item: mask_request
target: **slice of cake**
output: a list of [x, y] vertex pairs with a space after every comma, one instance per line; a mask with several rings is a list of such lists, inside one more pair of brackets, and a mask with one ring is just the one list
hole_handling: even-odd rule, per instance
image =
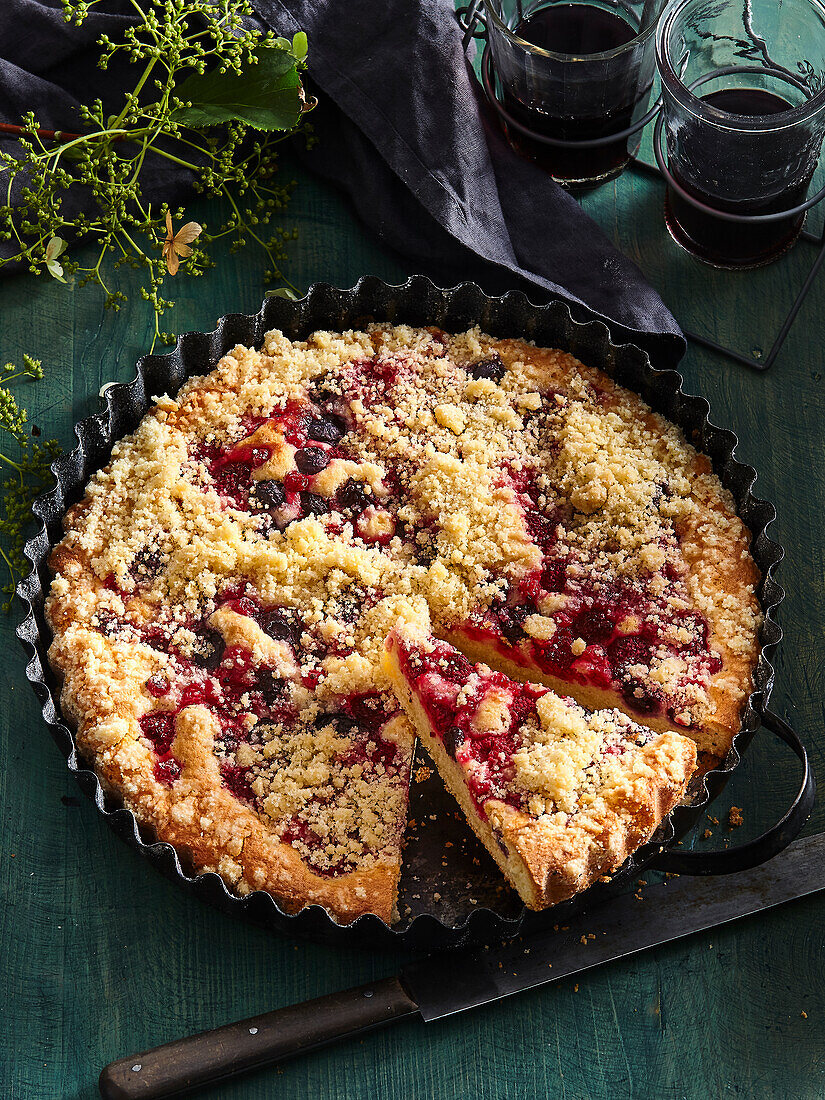
[[631, 853], [650, 837], [661, 821], [681, 799], [696, 763], [695, 742], [674, 732], [655, 733], [614, 709], [592, 712], [540, 685], [517, 682], [481, 664], [473, 666], [458, 650], [432, 637], [418, 623], [400, 622], [386, 640], [385, 666], [401, 703], [473, 829], [530, 909], [541, 909], [564, 900], [620, 866]]

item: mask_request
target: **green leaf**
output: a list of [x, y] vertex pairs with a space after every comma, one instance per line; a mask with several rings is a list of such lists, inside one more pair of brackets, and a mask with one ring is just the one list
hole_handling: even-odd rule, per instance
[[295, 34], [292, 43], [292, 55], [300, 62], [306, 58], [308, 50], [308, 40], [305, 32], [300, 31]]
[[248, 66], [241, 74], [232, 72], [220, 73], [217, 69], [203, 75], [194, 74], [175, 89], [175, 96], [189, 105], [173, 111], [174, 121], [193, 128], [215, 125], [235, 120], [241, 121], [259, 130], [292, 130], [297, 124], [301, 115], [300, 80], [290, 45], [290, 51], [280, 48], [266, 48], [259, 51], [257, 64]]

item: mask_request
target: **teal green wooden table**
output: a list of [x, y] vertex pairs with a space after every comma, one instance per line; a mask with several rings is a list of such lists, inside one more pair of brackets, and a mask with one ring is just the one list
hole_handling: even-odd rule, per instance
[[[11, 621], [4, 621], [0, 752], [0, 972], [5, 990], [0, 1009], [0, 1097], [10, 1100], [93, 1100], [98, 1072], [107, 1061], [173, 1038], [394, 972], [400, 958], [292, 941], [235, 922], [181, 893], [114, 837], [68, 775], [27, 685]], [[277, 1098], [325, 1100], [520, 1100], [524, 1098], [706, 1100], [730, 1096], [811, 1100], [825, 1095], [825, 895], [613, 965], [566, 983], [430, 1027], [413, 1022], [200, 1093], [204, 1100]], [[691, 347], [683, 366], [687, 389], [709, 397], [715, 422], [732, 427], [740, 437], [739, 457], [759, 469], [758, 491], [779, 506], [775, 535], [789, 550], [778, 576], [789, 595], [779, 614], [786, 636], [778, 657], [774, 707], [806, 737], [816, 771], [825, 778], [823, 623], [825, 619], [825, 384], [825, 276], [804, 308], [777, 365], [763, 377]], [[45, 432], [72, 446], [71, 424], [98, 408], [97, 391], [109, 379], [127, 380], [149, 341], [149, 316], [137, 293], [119, 314], [105, 314], [95, 293], [23, 277], [0, 284], [1, 361], [29, 352], [43, 358], [48, 378], [24, 391], [25, 403]], [[631, 174], [585, 199], [585, 204], [623, 250], [637, 260], [683, 323], [759, 356], [768, 346], [814, 254], [807, 244], [765, 271], [735, 275], [713, 271], [681, 254], [662, 228], [660, 183]], [[299, 230], [289, 272], [299, 286], [319, 279], [348, 286], [366, 272], [397, 282], [419, 268], [387, 250], [356, 221], [345, 199], [296, 170], [299, 186], [285, 221]], [[699, 846], [725, 845], [754, 836], [792, 796], [798, 782], [798, 763], [768, 733], [759, 735], [727, 791], [697, 832]], [[250, 251], [219, 257], [218, 268], [199, 280], [175, 280], [177, 329], [210, 329], [220, 314], [259, 308], [263, 265]], [[745, 824], [732, 833], [724, 827], [730, 804], [745, 807]], [[825, 829], [824, 799], [807, 830]]]

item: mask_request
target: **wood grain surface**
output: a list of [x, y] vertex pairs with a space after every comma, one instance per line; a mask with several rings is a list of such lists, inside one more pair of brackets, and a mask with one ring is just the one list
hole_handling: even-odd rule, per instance
[[[400, 958], [295, 942], [242, 925], [181, 894], [113, 835], [72, 781], [42, 722], [9, 621], [2, 622], [3, 672], [0, 682], [0, 975], [0, 1097], [12, 1100], [93, 1100], [98, 1072], [107, 1061], [170, 1039], [394, 972]], [[296, 1100], [522, 1100], [526, 1098], [700, 1100], [730, 1097], [813, 1100], [825, 1096], [825, 895], [598, 971], [588, 976], [430, 1027], [412, 1022], [198, 1094], [206, 1100]], [[759, 469], [758, 493], [776, 502], [780, 514], [773, 533], [788, 549], [778, 577], [789, 593], [779, 615], [786, 634], [778, 659], [774, 707], [806, 737], [818, 775], [824, 778], [825, 475], [822, 468], [825, 439], [825, 275], [812, 293], [775, 368], [763, 377], [692, 347], [683, 365], [687, 389], [708, 396], [716, 423], [732, 427], [740, 437], [739, 457]], [[21, 276], [0, 284], [1, 360], [28, 352], [43, 358], [48, 380], [24, 390], [24, 402], [42, 429], [71, 447], [73, 422], [98, 408], [97, 391], [108, 379], [128, 380], [149, 339], [149, 315], [136, 293], [119, 314], [105, 313], [94, 289], [73, 289]], [[679, 252], [663, 229], [661, 184], [634, 173], [584, 199], [584, 204], [625, 252], [635, 258], [682, 322], [757, 355], [768, 346], [815, 252], [807, 243], [765, 271], [734, 275], [711, 270]], [[291, 249], [290, 274], [299, 287], [318, 279], [348, 286], [366, 272], [397, 282], [420, 268], [383, 248], [335, 191], [294, 169], [299, 186], [285, 221], [300, 232]], [[786, 804], [799, 782], [796, 760], [766, 733], [759, 735], [727, 791], [698, 833], [698, 845], [724, 845], [755, 835]], [[259, 308], [263, 265], [249, 248], [240, 255], [218, 254], [218, 268], [200, 279], [175, 279], [177, 328], [210, 329], [221, 314]], [[724, 825], [731, 803], [745, 808], [745, 825], [732, 833]], [[822, 801], [808, 831], [825, 829]], [[214, 211], [192, 206], [192, 217], [214, 218]]]

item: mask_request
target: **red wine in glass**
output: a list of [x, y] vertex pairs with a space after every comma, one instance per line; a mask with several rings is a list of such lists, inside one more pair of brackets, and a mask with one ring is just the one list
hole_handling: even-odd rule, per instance
[[[668, 229], [676, 241], [689, 252], [707, 262], [723, 267], [753, 267], [767, 263], [791, 247], [801, 231], [805, 217], [804, 213], [765, 223], [736, 223], [717, 218], [698, 209], [669, 187], [665, 202], [665, 218]], [[677, 163], [668, 165], [678, 183], [691, 195], [708, 206], [731, 213], [746, 215], [768, 214], [792, 208], [805, 201], [813, 172], [808, 171], [785, 186], [779, 194], [745, 199], [721, 199], [688, 181]], [[754, 88], [732, 88], [716, 91], [701, 97], [705, 103], [731, 114], [753, 117], [769, 116], [790, 110], [794, 105], [776, 93]]]
[[[564, 59], [541, 58], [541, 78], [532, 81], [529, 70], [520, 83], [502, 86], [503, 107], [522, 125], [542, 135], [560, 140], [573, 141], [608, 137], [631, 126], [637, 104], [648, 94], [648, 87], [639, 88], [639, 59], [632, 50], [607, 59], [593, 57], [629, 44], [639, 33], [619, 15], [588, 3], [566, 3], [546, 7], [529, 15], [513, 28], [513, 34], [544, 50], [568, 56]], [[525, 135], [511, 126], [507, 136], [516, 151], [539, 164], [559, 181], [571, 183], [599, 183], [618, 175], [629, 160], [627, 137], [592, 148], [580, 149], [548, 145]]]

